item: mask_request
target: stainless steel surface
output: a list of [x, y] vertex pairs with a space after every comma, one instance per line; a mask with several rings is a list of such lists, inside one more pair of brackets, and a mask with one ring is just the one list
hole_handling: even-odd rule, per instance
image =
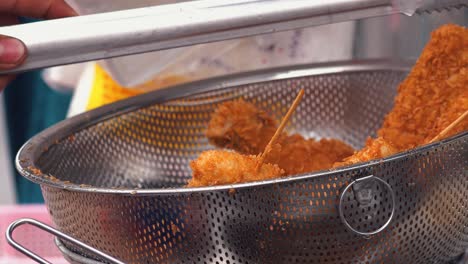
[[[380, 61], [309, 65], [250, 73], [198, 82], [158, 91], [110, 105], [65, 121], [36, 136], [23, 147], [18, 156], [17, 167], [24, 176], [41, 185], [45, 200], [56, 225], [61, 231], [128, 263], [424, 263], [447, 263], [454, 260], [468, 248], [467, 171], [468, 132], [440, 142], [381, 160], [330, 171], [325, 171], [269, 181], [194, 189], [182, 188], [190, 177], [189, 162], [202, 151], [212, 148], [203, 133], [212, 112], [221, 102], [242, 96], [280, 118], [299, 89], [304, 88], [306, 93], [288, 130], [306, 136], [339, 138], [356, 147], [361, 147], [368, 135], [373, 135], [392, 105], [397, 86], [407, 73], [408, 65]], [[351, 181], [373, 174], [392, 187], [395, 198], [394, 215], [386, 229], [372, 237], [363, 237], [352, 232], [342, 223], [338, 210], [340, 194]], [[347, 221], [360, 231], [369, 232], [385, 225], [392, 210], [392, 199], [385, 188], [371, 188], [362, 185], [345, 194], [343, 206]], [[86, 257], [98, 258], [65, 242], [67, 248]], [[371, 202], [355, 192], [360, 190], [374, 194]]]
[[404, 13], [410, 15], [419, 10], [431, 10], [442, 6], [453, 8], [467, 5], [465, 0], [451, 0], [445, 1], [427, 0], [423, 1], [393, 0], [289, 0], [285, 1], [271, 0], [232, 0], [228, 1], [202, 0], [123, 11], [21, 25], [0, 28], [0, 34], [15, 37], [22, 40], [28, 48], [29, 56], [22, 67], [0, 73], [15, 73], [40, 68], [141, 53], [242, 37], [306, 27], [398, 13]]
[[62, 254], [67, 261], [71, 264], [101, 264], [103, 263], [89, 258], [84, 257], [71, 251], [65, 247], [61, 241], [57, 238], [55, 238], [55, 243]]
[[6, 232], [6, 238], [8, 243], [17, 250], [39, 263], [44, 264], [51, 264], [51, 263], [37, 255], [35, 253], [24, 247], [13, 239], [13, 233], [17, 227], [25, 224], [29, 224], [39, 228], [54, 235], [83, 248], [97, 255], [107, 261], [117, 264], [124, 264], [124, 263], [114, 258], [79, 241], [74, 238], [55, 229], [41, 222], [31, 219], [24, 218], [16, 221], [9, 225]]
[[[370, 175], [355, 180], [348, 184], [341, 193], [338, 208], [339, 215], [344, 225], [351, 231], [362, 236], [370, 236], [375, 235], [383, 231], [391, 222], [393, 218], [395, 210], [395, 195], [391, 186], [385, 181], [372, 175]], [[364, 210], [369, 211], [360, 216], [366, 218], [371, 218], [375, 216], [375, 211], [372, 211], [374, 214], [369, 213], [376, 204], [383, 204], [382, 198], [378, 199], [374, 197], [375, 193], [384, 193], [390, 196], [390, 199], [383, 197], [383, 200], [391, 200], [391, 207], [386, 208], [390, 211], [388, 219], [383, 225], [367, 231], [361, 231], [355, 228], [346, 218], [347, 216], [344, 210], [349, 209], [345, 207], [346, 199], [346, 193], [353, 187], [355, 199], [357, 203], [356, 205]], [[380, 191], [378, 186], [375, 182], [382, 184], [384, 190]], [[355, 188], [358, 186], [359, 184], [359, 188]], [[360, 223], [354, 223], [358, 225]]]
[[[55, 239], [56, 244], [59, 249], [62, 253], [68, 262], [72, 264], [102, 264], [103, 262], [96, 261], [92, 259], [84, 257], [67, 249], [63, 243], [61, 243], [59, 239]], [[450, 263], [448, 264], [468, 264], [468, 250], [464, 255]]]

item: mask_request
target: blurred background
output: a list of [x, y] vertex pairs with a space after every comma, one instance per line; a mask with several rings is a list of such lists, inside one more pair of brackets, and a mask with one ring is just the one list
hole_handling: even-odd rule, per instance
[[[275, 34], [221, 42], [108, 60], [48, 69], [20, 75], [0, 96], [0, 190], [0, 205], [42, 203], [43, 199], [39, 187], [19, 176], [14, 167], [15, 156], [20, 147], [31, 137], [48, 127], [66, 118], [118, 100], [171, 85], [225, 74], [286, 65], [330, 61], [370, 58], [416, 59], [430, 36], [430, 32], [442, 24], [451, 23], [468, 26], [468, 10], [464, 9], [429, 13], [408, 17], [399, 15], [361, 20]], [[82, 14], [88, 14], [175, 2], [170, 0], [109, 1], [105, 0], [68, 0]], [[34, 23], [25, 19], [23, 23]]]

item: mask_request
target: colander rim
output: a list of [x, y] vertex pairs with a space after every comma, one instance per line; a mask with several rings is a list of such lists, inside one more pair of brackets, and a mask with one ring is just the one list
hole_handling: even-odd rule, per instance
[[117, 189], [88, 186], [72, 183], [57, 182], [47, 178], [45, 173], [34, 173], [31, 168], [36, 168], [35, 162], [45, 149], [52, 145], [58, 140], [62, 140], [86, 128], [101, 122], [151, 105], [215, 90], [248, 84], [318, 75], [367, 71], [372, 70], [377, 71], [386, 70], [403, 71], [407, 72], [414, 61], [397, 61], [389, 59], [371, 59], [367, 60], [357, 60], [297, 65], [233, 74], [182, 84], [151, 92], [107, 105], [88, 112], [83, 113], [65, 120], [41, 132], [26, 142], [17, 153], [15, 164], [18, 171], [25, 178], [40, 185], [77, 192], [87, 192], [107, 194], [130, 195], [141, 195], [176, 194], [198, 192], [206, 192], [218, 190], [227, 190], [283, 183], [281, 182], [299, 181], [314, 177], [322, 177], [371, 167], [373, 164], [390, 162], [397, 159], [401, 159], [412, 153], [420, 153], [433, 148], [442, 144], [447, 144], [461, 137], [468, 137], [468, 132], [464, 132], [439, 142], [437, 142], [379, 160], [375, 160], [333, 170], [327, 170], [270, 180], [236, 184], [193, 188], [178, 187], [174, 188], [143, 189], [121, 188]]

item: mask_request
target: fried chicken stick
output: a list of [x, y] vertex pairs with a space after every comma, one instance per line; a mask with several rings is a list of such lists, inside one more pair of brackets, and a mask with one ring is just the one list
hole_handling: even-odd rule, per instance
[[217, 150], [213, 151], [208, 151], [201, 153], [197, 160], [191, 162], [191, 167], [194, 175], [188, 185], [190, 187], [194, 187], [224, 184], [230, 184], [275, 178], [282, 176], [285, 172], [277, 166], [279, 165], [266, 164], [265, 159], [270, 153], [273, 147], [276, 143], [286, 124], [297, 107], [304, 94], [304, 90], [302, 88], [283, 119], [277, 130], [270, 139], [261, 155], [255, 156], [251, 155], [249, 156], [234, 152]]
[[[342, 163], [336, 163], [335, 167], [381, 158], [426, 144], [465, 112], [468, 108], [468, 29], [454, 25], [445, 25], [434, 31], [429, 41], [412, 70], [404, 81], [399, 86], [394, 107], [386, 117], [383, 126], [378, 132], [378, 139], [368, 139], [365, 148], [357, 152]], [[453, 135], [468, 129], [468, 121], [464, 120], [450, 131], [445, 137]]]
[[[254, 155], [261, 153], [268, 143], [269, 139], [273, 136], [278, 126], [275, 120], [263, 111], [252, 104], [241, 99], [239, 100], [226, 102], [220, 105], [211, 118], [206, 134], [212, 144], [220, 147], [232, 149], [243, 154]], [[319, 141], [312, 139], [305, 139], [299, 134], [289, 135], [282, 133], [276, 145], [275, 144], [265, 160], [267, 163], [276, 164], [285, 171], [286, 175], [292, 175], [330, 168], [335, 162], [340, 161], [344, 158], [353, 154], [353, 149], [341, 141], [334, 139], [323, 139]]]
[[[447, 25], [441, 27], [432, 33], [431, 39], [425, 48], [406, 80], [400, 85], [393, 110], [387, 116], [378, 134], [396, 146], [400, 150], [406, 150], [427, 143], [468, 109], [468, 29], [454, 25]], [[452, 131], [452, 135], [467, 129], [468, 122], [465, 122]]]

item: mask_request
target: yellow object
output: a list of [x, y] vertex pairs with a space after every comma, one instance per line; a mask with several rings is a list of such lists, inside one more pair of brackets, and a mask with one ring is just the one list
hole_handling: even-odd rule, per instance
[[189, 79], [185, 77], [176, 75], [164, 76], [160, 76], [153, 80], [147, 83], [137, 87], [129, 88], [121, 86], [101, 67], [97, 64], [95, 64], [95, 73], [90, 95], [86, 110], [91, 110], [108, 104], [147, 92], [163, 88], [169, 86], [182, 83], [188, 81]]

